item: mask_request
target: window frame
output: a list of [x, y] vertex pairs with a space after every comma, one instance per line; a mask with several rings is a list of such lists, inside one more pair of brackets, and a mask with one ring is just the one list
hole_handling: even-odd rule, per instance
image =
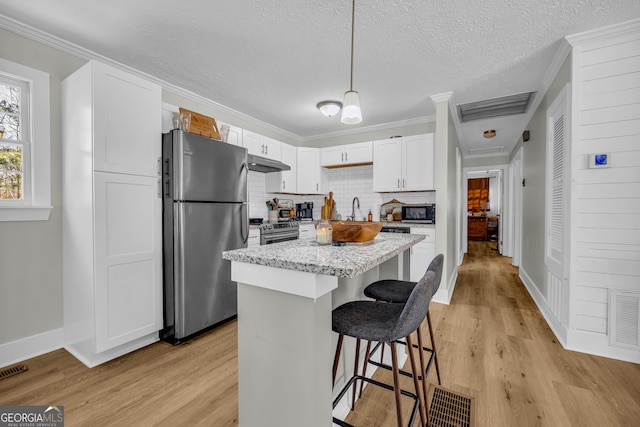
[[24, 126], [27, 132], [27, 141], [16, 141], [23, 146], [23, 200], [16, 201], [10, 200], [0, 200], [0, 221], [19, 221], [48, 220], [52, 208], [51, 204], [50, 119], [50, 78], [48, 73], [0, 58], [0, 74], [10, 79], [26, 83], [29, 87], [27, 113], [29, 121], [28, 125]]

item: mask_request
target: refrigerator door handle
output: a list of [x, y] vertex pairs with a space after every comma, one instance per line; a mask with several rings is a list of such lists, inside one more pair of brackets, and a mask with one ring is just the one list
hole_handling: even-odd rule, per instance
[[[240, 227], [240, 235], [242, 239], [243, 243], [247, 243], [249, 237], [248, 222], [248, 213], [246, 216], [246, 220], [244, 214], [243, 216], [243, 211], [244, 209], [248, 210], [248, 206], [245, 202], [241, 206], [240, 212], [241, 216]], [[245, 235], [245, 228], [246, 230], [246, 238]]]

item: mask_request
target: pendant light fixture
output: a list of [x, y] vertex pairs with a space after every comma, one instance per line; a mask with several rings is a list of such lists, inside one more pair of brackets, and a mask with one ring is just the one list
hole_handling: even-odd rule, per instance
[[362, 116], [358, 92], [353, 90], [353, 74], [354, 52], [354, 37], [355, 15], [355, 0], [352, 1], [351, 49], [351, 62], [350, 83], [350, 87], [349, 91], [345, 92], [342, 114], [341, 118], [341, 122], [345, 124], [356, 124], [362, 122]]

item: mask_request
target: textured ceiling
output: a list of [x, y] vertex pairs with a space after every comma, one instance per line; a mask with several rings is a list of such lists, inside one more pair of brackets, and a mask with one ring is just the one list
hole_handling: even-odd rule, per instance
[[[356, 3], [354, 90], [360, 92], [364, 121], [358, 126], [340, 124], [339, 117], [325, 118], [315, 107], [320, 100], [341, 99], [349, 84], [351, 4], [349, 0], [273, 0], [217, 1], [121, 0], [99, 1], [73, 0], [0, 0], [0, 14], [4, 16], [193, 92], [229, 108], [281, 129], [302, 141], [325, 135], [397, 122], [413, 122], [433, 115], [435, 110], [429, 96], [451, 91], [457, 104], [540, 89], [544, 76], [564, 36], [640, 17], [640, 0], [487, 0], [472, 2], [465, 0], [434, 1], [360, 0]], [[502, 145], [508, 153], [525, 124], [515, 118], [501, 121], [497, 138], [484, 142], [477, 129], [489, 128], [491, 121], [474, 123], [474, 127], [462, 127], [464, 152], [476, 146]]]

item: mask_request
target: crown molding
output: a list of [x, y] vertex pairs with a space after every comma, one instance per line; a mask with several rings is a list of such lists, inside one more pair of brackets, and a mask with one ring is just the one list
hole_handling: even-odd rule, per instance
[[453, 94], [452, 90], [447, 92], [445, 92], [438, 94], [430, 95], [430, 99], [435, 103], [444, 102], [444, 101], [448, 101], [452, 98]]
[[610, 38], [623, 36], [628, 33], [637, 33], [640, 29], [640, 18], [626, 21], [608, 26], [571, 35], [567, 36], [566, 39], [569, 44], [574, 47], [593, 42], [606, 40]]
[[299, 137], [301, 142], [305, 143], [328, 138], [338, 137], [370, 132], [378, 131], [406, 126], [416, 125], [430, 123], [435, 121], [435, 115], [430, 115], [411, 119], [387, 123], [355, 128], [351, 128], [343, 131], [339, 131], [305, 137]]

